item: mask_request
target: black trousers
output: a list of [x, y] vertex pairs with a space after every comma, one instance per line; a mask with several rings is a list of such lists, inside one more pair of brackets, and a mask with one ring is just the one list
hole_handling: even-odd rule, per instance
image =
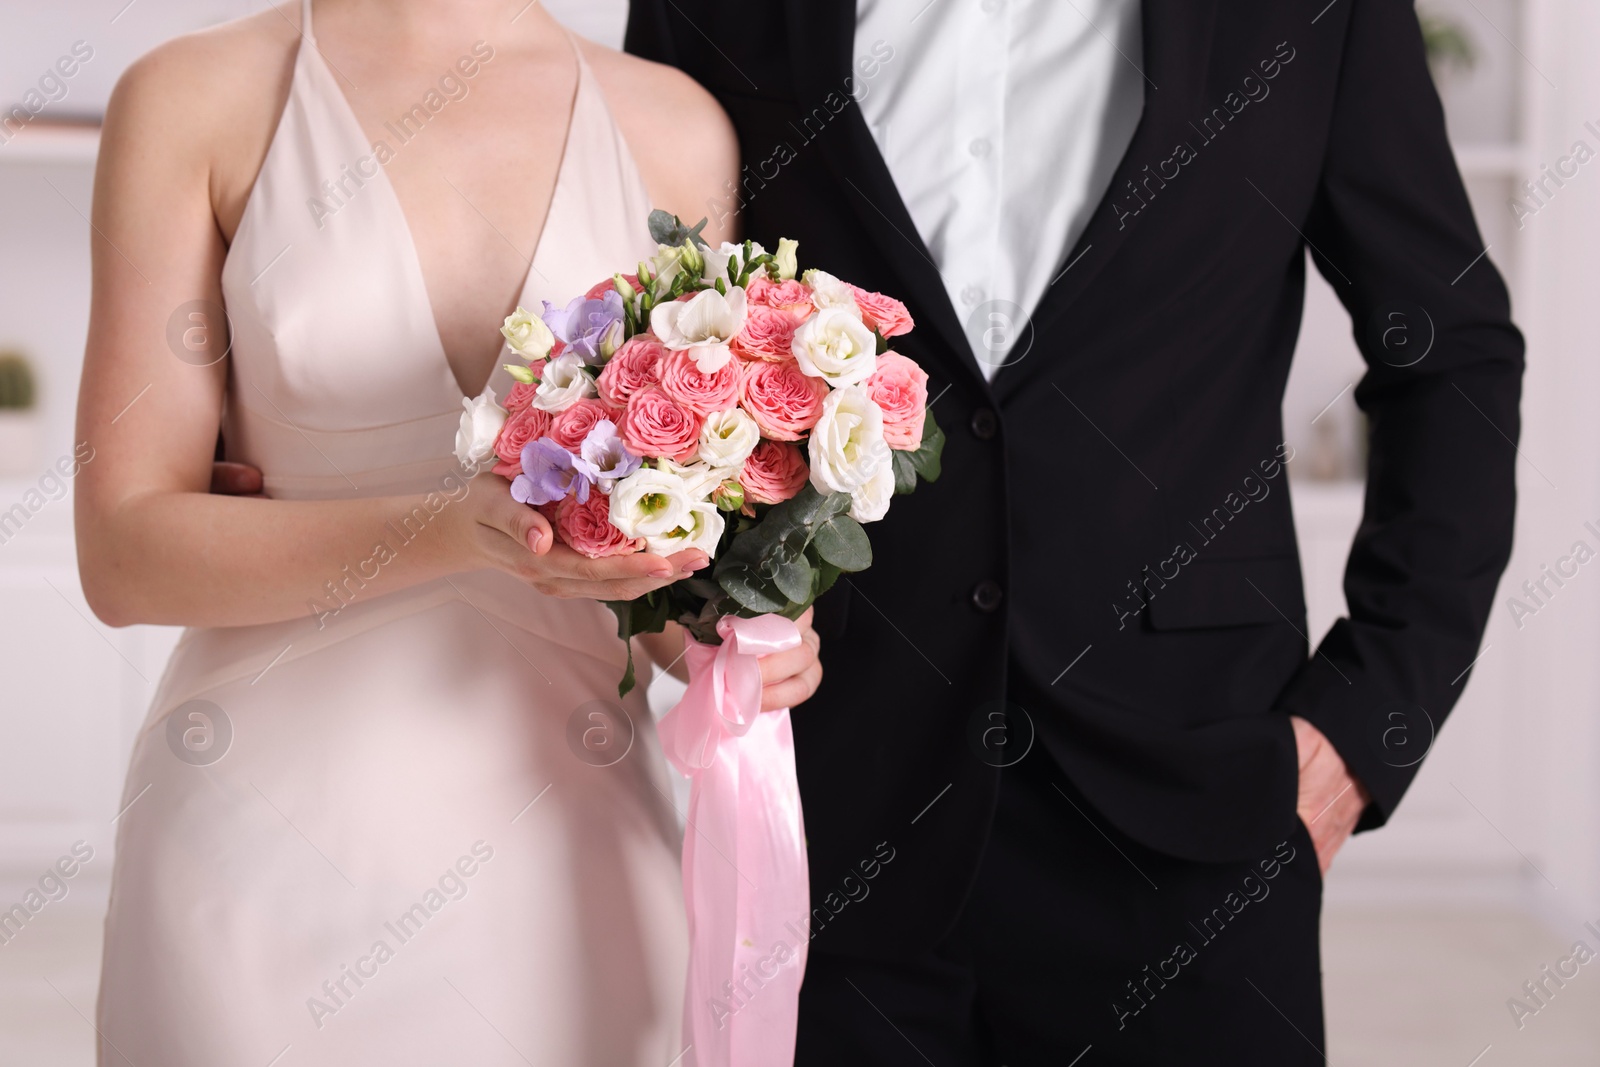
[[1005, 770], [993, 830], [973, 892], [954, 931], [932, 950], [913, 958], [868, 960], [828, 953], [825, 935], [813, 942], [801, 998], [797, 1067], [850, 1065], [976, 1067], [1227, 1064], [1231, 1067], [1287, 1067], [1325, 1063], [1318, 931], [1322, 884], [1309, 835], [1297, 821], [1293, 838], [1249, 864], [1201, 864], [1160, 855], [1128, 839], [1098, 815], [1064, 777], [1048, 754], [1038, 749]]

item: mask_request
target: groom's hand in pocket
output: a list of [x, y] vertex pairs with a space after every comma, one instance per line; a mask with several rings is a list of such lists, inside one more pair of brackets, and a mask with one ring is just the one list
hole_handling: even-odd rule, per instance
[[1331, 742], [1312, 724], [1296, 715], [1291, 720], [1297, 747], [1299, 774], [1297, 813], [1309, 830], [1317, 855], [1320, 870], [1325, 875], [1336, 853], [1349, 837], [1370, 797], [1366, 789], [1353, 776]]
[[812, 696], [820, 684], [822, 672], [819, 656], [820, 638], [812, 627], [813, 609], [808, 609], [797, 621], [802, 639], [800, 645], [787, 651], [768, 654], [759, 659], [763, 684], [762, 710], [767, 711], [795, 707]]

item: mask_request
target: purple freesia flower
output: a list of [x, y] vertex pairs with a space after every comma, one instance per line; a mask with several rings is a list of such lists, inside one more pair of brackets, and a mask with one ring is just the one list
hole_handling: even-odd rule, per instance
[[564, 308], [558, 308], [547, 301], [543, 302], [544, 311], [541, 317], [548, 328], [588, 365], [601, 366], [622, 342], [624, 309], [621, 296], [614, 290], [607, 290], [600, 299], [575, 298]]
[[579, 503], [587, 502], [593, 478], [579, 466], [578, 458], [549, 438], [540, 438], [527, 444], [522, 451], [520, 459], [523, 472], [512, 481], [511, 494], [518, 502], [538, 506], [561, 500], [575, 491]]
[[594, 424], [581, 444], [576, 466], [597, 484], [602, 492], [609, 493], [617, 481], [637, 471], [642, 464], [642, 458], [628, 451], [622, 441], [613, 422], [603, 418]]

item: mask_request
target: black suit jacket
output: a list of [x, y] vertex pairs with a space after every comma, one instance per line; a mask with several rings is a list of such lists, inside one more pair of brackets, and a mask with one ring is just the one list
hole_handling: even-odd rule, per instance
[[[629, 19], [628, 49], [682, 68], [712, 90], [734, 121], [746, 165], [740, 195], [746, 234], [772, 248], [780, 234], [799, 238], [802, 262], [907, 300], [918, 327], [895, 345], [928, 369], [936, 416], [949, 433], [942, 480], [897, 501], [873, 533], [875, 565], [825, 597], [824, 686], [794, 717], [812, 872], [814, 948], [855, 953], [910, 950], [939, 938], [957, 916], [986, 841], [1000, 769], [1031, 743], [1058, 761], [1103, 818], [1152, 848], [1203, 862], [1259, 858], [1292, 831], [1298, 774], [1289, 714], [1319, 726], [1373, 795], [1362, 827], [1387, 819], [1465, 682], [1510, 548], [1522, 351], [1502, 281], [1486, 257], [1449, 145], [1412, 5], [1402, 0], [1143, 0], [1145, 111], [1109, 191], [1032, 317], [1026, 352], [987, 382], [851, 93], [871, 90], [873, 52], [854, 54], [854, 4], [835, 0], [636, 0]], [[1281, 401], [1302, 312], [1306, 250], [1348, 308], [1368, 368], [1354, 395], [1371, 422], [1366, 507], [1345, 576], [1350, 613], [1310, 652], [1287, 480]], [[861, 874], [888, 843], [893, 855], [858, 901]], [[994, 729], [1006, 709], [1010, 744]], [[706, 213], [733, 206], [714, 194]]]

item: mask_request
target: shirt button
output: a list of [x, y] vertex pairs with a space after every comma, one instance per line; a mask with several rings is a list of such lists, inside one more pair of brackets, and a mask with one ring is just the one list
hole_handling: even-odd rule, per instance
[[973, 435], [980, 440], [985, 441], [992, 440], [997, 434], [999, 427], [999, 418], [993, 409], [985, 407], [975, 411], [970, 420], [970, 429]]
[[989, 154], [991, 146], [991, 142], [986, 138], [979, 137], [974, 139], [969, 143], [968, 148], [969, 154], [976, 158], [983, 158]]
[[979, 611], [985, 613], [993, 613], [1000, 607], [1004, 594], [1002, 587], [997, 582], [990, 580], [979, 581], [972, 591], [971, 598], [973, 606]]
[[975, 305], [983, 300], [985, 294], [983, 289], [976, 285], [968, 285], [962, 289], [960, 295], [963, 302], [969, 305]]

